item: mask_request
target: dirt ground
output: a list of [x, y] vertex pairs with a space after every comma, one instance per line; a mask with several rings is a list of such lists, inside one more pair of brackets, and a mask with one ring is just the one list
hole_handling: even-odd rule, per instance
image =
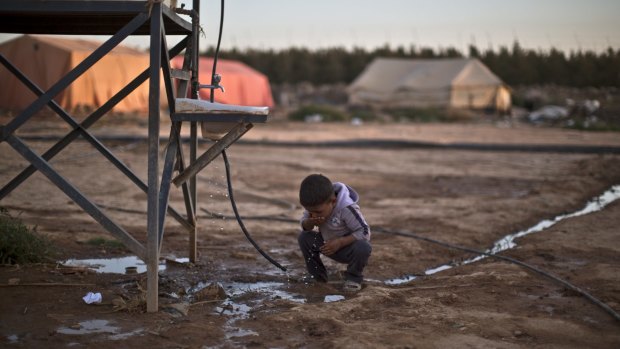
[[[574, 217], [561, 216], [582, 210], [587, 202], [620, 184], [620, 154], [437, 149], [361, 145], [336, 147], [279, 145], [275, 142], [381, 139], [444, 143], [591, 145], [620, 147], [620, 135], [533, 127], [515, 124], [366, 124], [362, 126], [276, 123], [256, 126], [243, 138], [257, 143], [232, 145], [228, 150], [237, 205], [253, 238], [289, 271], [281, 272], [257, 253], [244, 237], [234, 219], [227, 195], [223, 161], [219, 158], [199, 174], [199, 262], [193, 265], [176, 259], [187, 257], [189, 237], [182, 226], [168, 216], [163, 246], [159, 288], [160, 312], [144, 313], [145, 274], [106, 273], [69, 265], [68, 259], [116, 258], [131, 255], [122, 248], [90, 244], [93, 238], [114, 238], [38, 172], [5, 198], [0, 205], [52, 240], [59, 254], [58, 263], [0, 267], [0, 341], [2, 347], [33, 348], [295, 348], [620, 348], [620, 321], [575, 291], [518, 265], [491, 258], [467, 264], [458, 263], [476, 255], [384, 231], [400, 231], [484, 251], [506, 235], [527, 231], [542, 221], [560, 217], [550, 227], [517, 239], [515, 247], [499, 253], [538, 267], [579, 287], [620, 313], [620, 200], [609, 204], [599, 211]], [[297, 203], [298, 184], [308, 174], [317, 172], [350, 185], [360, 193], [362, 210], [373, 231], [373, 250], [363, 290], [355, 295], [342, 293], [337, 275], [343, 266], [328, 262], [333, 278], [327, 286], [301, 283], [305, 268], [296, 240], [301, 209]], [[146, 196], [85, 141], [72, 143], [50, 163], [139, 241], [146, 241]], [[121, 141], [109, 139], [102, 142], [146, 182], [146, 141], [138, 137]], [[39, 153], [52, 146], [52, 141], [31, 136], [63, 135], [68, 130], [63, 124], [46, 119], [23, 126], [18, 133]], [[25, 161], [5, 143], [0, 143], [0, 184], [4, 185], [24, 169]], [[145, 124], [126, 120], [104, 123], [93, 130], [96, 135], [145, 135]], [[184, 213], [181, 191], [173, 188], [170, 205]], [[102, 304], [86, 304], [81, 298], [91, 291], [103, 294]], [[428, 271], [446, 264], [454, 267], [433, 274]]]

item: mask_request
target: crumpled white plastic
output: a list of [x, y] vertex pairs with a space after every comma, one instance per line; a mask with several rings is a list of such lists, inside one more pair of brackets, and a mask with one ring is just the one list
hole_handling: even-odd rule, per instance
[[88, 304], [97, 303], [101, 303], [102, 301], [102, 297], [101, 293], [97, 293], [89, 292], [83, 297], [84, 302]]

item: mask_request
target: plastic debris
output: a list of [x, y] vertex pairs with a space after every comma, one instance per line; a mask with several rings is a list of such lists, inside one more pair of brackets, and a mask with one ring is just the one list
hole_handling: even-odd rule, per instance
[[323, 115], [316, 113], [315, 114], [307, 115], [304, 118], [304, 122], [307, 123], [320, 123], [324, 120]]
[[102, 297], [101, 293], [97, 293], [89, 292], [83, 297], [83, 299], [86, 304], [101, 303], [102, 301]]
[[569, 112], [568, 108], [554, 105], [548, 105], [550, 106], [545, 106], [529, 114], [528, 118], [530, 122], [535, 124], [539, 123], [556, 121], [565, 118], [569, 116]]

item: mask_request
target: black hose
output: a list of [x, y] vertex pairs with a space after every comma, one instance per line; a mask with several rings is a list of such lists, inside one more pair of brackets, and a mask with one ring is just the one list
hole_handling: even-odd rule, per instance
[[536, 267], [516, 259], [484, 251], [443, 242], [426, 237], [420, 236], [411, 232], [393, 231], [381, 228], [375, 228], [374, 231], [412, 238], [436, 244], [448, 248], [457, 249], [463, 251], [495, 258], [513, 263], [524, 267], [549, 278], [580, 294], [612, 315], [615, 319], [620, 321], [620, 314], [619, 314], [606, 304], [593, 296], [586, 291], [556, 276]]
[[[224, 19], [224, 6], [225, 0], [221, 0], [220, 23], [217, 43], [213, 61], [212, 72], [211, 86], [219, 85], [219, 81], [216, 82], [215, 78], [217, 69], [217, 64], [222, 36]], [[210, 102], [214, 102], [214, 89], [216, 88], [212, 87], [210, 93]]]
[[270, 262], [277, 267], [284, 271], [288, 270], [272, 258], [265, 252], [260, 248], [250, 235], [245, 226], [238, 212], [235, 200], [234, 201], [232, 186], [231, 182], [230, 169], [228, 159], [225, 150], [221, 152], [225, 165], [227, 182], [228, 186], [228, 192], [231, 204], [236, 218], [244, 234], [248, 240], [262, 256], [266, 258]]

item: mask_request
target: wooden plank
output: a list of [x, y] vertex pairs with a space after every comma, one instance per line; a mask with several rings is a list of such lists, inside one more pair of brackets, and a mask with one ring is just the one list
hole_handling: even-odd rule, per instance
[[233, 123], [237, 122], [256, 123], [265, 123], [269, 117], [266, 115], [244, 114], [223, 114], [201, 113], [173, 113], [171, 116], [172, 121], [177, 121], [184, 122], [182, 121], [199, 122], [226, 122]]

